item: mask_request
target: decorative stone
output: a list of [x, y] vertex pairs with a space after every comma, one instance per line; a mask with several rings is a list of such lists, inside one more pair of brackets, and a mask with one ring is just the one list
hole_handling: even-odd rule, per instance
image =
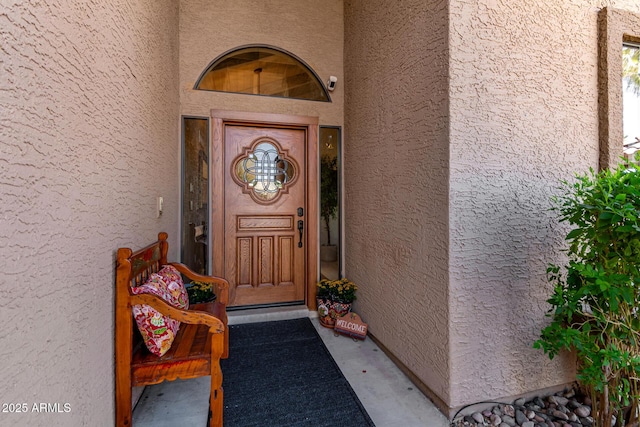
[[535, 413], [535, 412], [531, 410], [528, 410], [524, 412], [525, 416], [530, 420], [534, 418], [536, 414]]
[[529, 420], [521, 410], [516, 410], [515, 415], [516, 422], [521, 426], [527, 421]]
[[559, 406], [566, 406], [569, 401], [570, 400], [566, 398], [561, 396], [553, 395], [548, 397], [548, 401], [555, 404]]
[[490, 417], [491, 423], [491, 425], [496, 426], [500, 425], [502, 422], [502, 420], [500, 416], [496, 414], [492, 414], [491, 419]]
[[515, 408], [511, 405], [504, 405], [502, 408], [502, 413], [511, 417], [515, 417]]
[[515, 400], [513, 404], [515, 406], [524, 406], [526, 399], [524, 398], [520, 398], [516, 400]]
[[588, 417], [581, 418], [581, 420], [580, 420], [583, 426], [585, 426], [589, 427], [593, 425], [594, 421], [594, 419], [590, 416], [586, 416]]
[[549, 420], [549, 416], [545, 413], [544, 412], [540, 412], [536, 414], [536, 417], [542, 418], [543, 421], [545, 421]]
[[532, 421], [527, 421], [522, 424], [522, 427], [535, 427], [535, 423]]
[[569, 418], [568, 415], [558, 410], [556, 410], [552, 412], [552, 414], [553, 416], [558, 419], [568, 421]]
[[580, 403], [575, 399], [571, 399], [566, 406], [572, 409], [575, 409], [583, 405]]
[[472, 419], [477, 423], [482, 423], [484, 422], [484, 418], [483, 415], [478, 412], [474, 412], [471, 416]]
[[584, 418], [589, 416], [591, 412], [591, 408], [583, 405], [575, 409], [575, 415], [576, 415], [581, 418]]
[[475, 423], [475, 420], [469, 415], [467, 415], [463, 418], [465, 425], [471, 425]]
[[511, 427], [515, 427], [516, 425], [516, 421], [513, 417], [506, 414], [503, 414], [501, 418], [502, 418], [503, 425], [504, 424], [506, 424]]

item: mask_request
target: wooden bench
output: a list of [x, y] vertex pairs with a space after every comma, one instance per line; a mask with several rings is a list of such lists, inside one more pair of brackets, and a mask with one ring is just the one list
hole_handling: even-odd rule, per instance
[[[117, 427], [132, 426], [132, 387], [156, 384], [166, 380], [187, 379], [211, 375], [211, 385], [209, 423], [211, 427], [221, 427], [223, 407], [222, 374], [219, 359], [228, 357], [228, 336], [226, 306], [228, 302], [229, 283], [224, 279], [196, 274], [183, 264], [167, 262], [168, 245], [166, 232], [158, 234], [158, 241], [135, 252], [127, 248], [119, 248], [117, 254], [115, 310], [115, 377], [116, 423]], [[217, 298], [213, 303], [195, 304], [186, 311], [174, 308], [155, 295], [147, 294], [132, 295], [131, 286], [141, 286], [152, 273], [158, 272], [166, 264], [172, 265], [185, 277], [193, 281], [211, 283]], [[132, 314], [132, 307], [139, 304], [147, 304], [166, 316], [181, 322], [179, 330], [171, 347], [161, 358], [150, 353], [143, 342]]]

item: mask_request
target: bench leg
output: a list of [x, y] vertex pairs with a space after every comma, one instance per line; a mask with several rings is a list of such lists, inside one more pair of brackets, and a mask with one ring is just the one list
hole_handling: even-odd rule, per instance
[[210, 403], [209, 420], [208, 425], [211, 427], [223, 427], [223, 392], [221, 387], [219, 390], [215, 390], [211, 395], [210, 399]]
[[132, 397], [131, 388], [126, 388], [126, 387], [116, 392], [116, 418], [115, 422], [116, 426], [123, 427], [132, 426]]
[[221, 356], [222, 359], [227, 359], [229, 355], [229, 330], [228, 325], [227, 327], [225, 322], [224, 339], [224, 348], [223, 352]]
[[225, 334], [217, 333], [212, 334], [211, 345], [211, 378], [209, 425], [211, 427], [223, 427], [223, 392], [222, 383], [223, 379], [220, 364], [220, 358], [224, 351]]

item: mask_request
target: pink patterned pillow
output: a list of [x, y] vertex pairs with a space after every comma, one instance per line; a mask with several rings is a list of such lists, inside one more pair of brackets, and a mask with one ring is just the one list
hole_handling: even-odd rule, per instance
[[[136, 323], [146, 345], [150, 352], [160, 357], [164, 355], [170, 348], [179, 329], [180, 322], [163, 315], [148, 305], [134, 305], [132, 309]], [[152, 274], [142, 286], [132, 288], [132, 294], [152, 294], [161, 298], [169, 304], [180, 309], [188, 309], [188, 296], [179, 272], [172, 266], [166, 265], [157, 273]]]

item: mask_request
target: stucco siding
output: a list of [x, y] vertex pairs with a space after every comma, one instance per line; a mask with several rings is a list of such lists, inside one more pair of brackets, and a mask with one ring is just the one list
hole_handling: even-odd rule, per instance
[[[113, 322], [115, 251], [120, 246], [138, 247], [151, 242], [160, 230], [170, 232], [172, 258], [177, 254], [178, 204], [178, 63], [178, 5], [164, 0], [157, 2], [136, 1], [48, 2], [2, 2], [0, 13], [0, 257], [2, 261], [0, 285], [0, 353], [1, 403], [27, 403], [28, 414], [0, 414], [0, 424], [37, 426], [112, 425], [114, 409]], [[69, 404], [69, 413], [32, 413], [33, 403]], [[165, 213], [156, 219], [156, 196], [164, 196]]]
[[346, 275], [360, 286], [356, 310], [369, 325], [369, 331], [442, 400], [449, 401], [448, 297], [448, 153], [447, 48], [447, 3], [440, 1], [409, 1], [397, 3], [392, 8], [383, 0], [347, 1], [345, 5], [345, 66], [346, 94], [344, 164], [345, 181]]
[[[545, 323], [546, 301], [552, 290], [544, 275], [548, 263], [561, 260], [566, 230], [559, 226], [555, 214], [549, 211], [551, 196], [557, 192], [560, 181], [598, 165], [598, 66], [597, 14], [604, 1], [542, 1], [459, 0], [451, 2], [450, 29], [450, 102], [451, 110], [450, 157], [450, 272], [451, 406], [516, 395], [572, 381], [575, 373], [572, 358], [563, 356], [550, 363], [542, 352], [531, 347]], [[615, 6], [635, 10], [640, 9], [637, 1], [617, 1]]]
[[[302, 115], [319, 117], [321, 125], [343, 126], [343, 106], [344, 88], [343, 65], [343, 23], [342, 0], [315, 1], [279, 0], [266, 2], [259, 0], [227, 1], [222, 0], [180, 0], [180, 114], [209, 117], [211, 109]], [[267, 45], [286, 50], [301, 59], [314, 70], [325, 85], [330, 75], [338, 76], [337, 88], [330, 94], [332, 102], [319, 102], [208, 91], [198, 91], [193, 89], [198, 78], [211, 61], [227, 51], [249, 44]]]
[[[1, 403], [27, 403], [28, 414], [0, 414], [1, 425], [109, 425], [113, 423], [113, 299], [115, 250], [121, 246], [139, 247], [152, 241], [160, 230], [170, 232], [171, 258], [178, 258], [180, 115], [209, 116], [211, 109], [319, 116], [321, 125], [344, 126], [344, 159], [345, 273], [360, 286], [356, 308], [378, 340], [427, 387], [443, 409], [531, 392], [574, 380], [572, 357], [561, 357], [552, 362], [531, 346], [544, 323], [550, 287], [545, 278], [546, 263], [562, 260], [564, 230], [548, 207], [560, 181], [598, 165], [598, 10], [605, 6], [640, 13], [638, 0], [407, 0], [390, 4], [385, 0], [269, 1], [142, 0], [20, 2], [0, 0], [0, 275], [0, 353]], [[329, 103], [192, 90], [197, 78], [212, 59], [234, 47], [266, 43], [300, 56], [325, 82], [331, 74], [339, 78]], [[70, 413], [41, 414], [32, 411], [34, 403], [69, 404]], [[164, 196], [165, 214], [156, 219], [156, 197]]]

